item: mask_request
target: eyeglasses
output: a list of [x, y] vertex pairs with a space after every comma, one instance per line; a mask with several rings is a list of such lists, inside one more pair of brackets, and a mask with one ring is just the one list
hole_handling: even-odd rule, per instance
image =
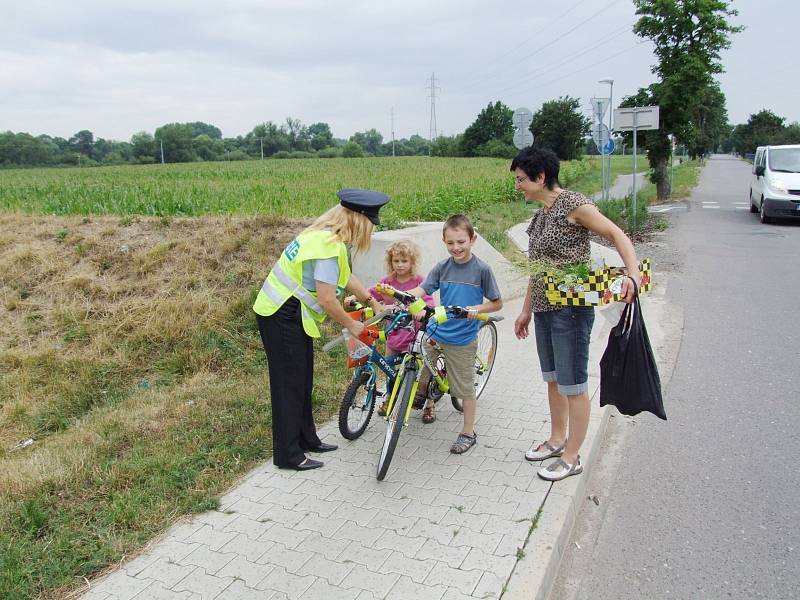
[[516, 184], [521, 184], [525, 182], [525, 181], [529, 181], [529, 178], [526, 176], [516, 176], [515, 179]]

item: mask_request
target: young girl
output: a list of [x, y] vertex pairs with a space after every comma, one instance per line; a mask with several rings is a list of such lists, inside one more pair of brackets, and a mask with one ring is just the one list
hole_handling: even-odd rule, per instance
[[[406, 291], [416, 288], [426, 279], [417, 272], [420, 259], [420, 251], [418, 247], [413, 241], [405, 239], [396, 241], [387, 246], [385, 259], [386, 268], [389, 275], [381, 279], [379, 283], [389, 285], [400, 291]], [[405, 328], [391, 331], [387, 337], [387, 356], [391, 356], [406, 352], [415, 339], [417, 331], [416, 327], [412, 329]], [[373, 288], [369, 290], [373, 297], [382, 303], [391, 303], [391, 298], [385, 298]], [[379, 416], [384, 416], [388, 402], [386, 399], [378, 410]], [[424, 301], [433, 307], [433, 298], [429, 295], [423, 295]]]

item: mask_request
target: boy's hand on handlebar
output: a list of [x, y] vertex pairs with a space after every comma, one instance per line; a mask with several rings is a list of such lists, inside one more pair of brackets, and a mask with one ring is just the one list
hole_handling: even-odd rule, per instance
[[467, 319], [470, 320], [474, 320], [479, 318], [479, 313], [477, 308], [468, 306], [466, 307], [465, 307], [467, 311]]

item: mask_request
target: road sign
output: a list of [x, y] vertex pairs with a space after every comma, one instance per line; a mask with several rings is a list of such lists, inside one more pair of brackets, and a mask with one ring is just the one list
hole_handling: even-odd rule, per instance
[[610, 138], [610, 133], [607, 125], [600, 123], [595, 123], [592, 127], [592, 137], [598, 149], [598, 150], [607, 144]]
[[513, 142], [516, 148], [523, 149], [533, 144], [534, 137], [529, 128], [532, 122], [533, 116], [532, 112], [526, 108], [522, 107], [515, 110], [512, 116], [512, 122], [515, 129], [513, 137]]
[[596, 117], [597, 121], [602, 121], [606, 111], [610, 103], [610, 98], [591, 98], [590, 101], [594, 114]]
[[534, 138], [533, 134], [527, 129], [522, 130], [518, 130], [514, 133], [513, 138], [513, 142], [516, 148], [523, 149], [533, 144]]
[[512, 116], [512, 122], [515, 129], [520, 130], [528, 129], [532, 122], [533, 114], [529, 109], [522, 107], [515, 110]]
[[615, 143], [613, 139], [609, 139], [600, 149], [600, 153], [604, 155], [609, 155], [614, 153], [615, 147]]
[[614, 130], [629, 131], [635, 128], [639, 130], [659, 129], [659, 106], [647, 106], [645, 107], [639, 107], [619, 108], [614, 111]]

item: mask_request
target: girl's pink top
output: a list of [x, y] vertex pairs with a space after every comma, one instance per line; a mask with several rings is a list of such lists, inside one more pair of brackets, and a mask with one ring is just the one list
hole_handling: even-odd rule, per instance
[[[390, 332], [387, 338], [387, 347], [396, 352], [406, 352], [415, 338], [420, 325], [415, 320], [414, 325], [414, 330], [408, 329], [400, 329]], [[400, 282], [390, 276], [381, 279], [380, 283], [389, 285], [400, 291], [408, 291], [417, 287], [424, 281], [424, 277], [416, 275], [404, 282]], [[383, 303], [390, 304], [392, 298], [386, 298], [377, 292], [374, 287], [369, 290], [373, 297]], [[424, 301], [430, 306], [434, 305], [433, 297], [427, 294], [423, 296]]]

